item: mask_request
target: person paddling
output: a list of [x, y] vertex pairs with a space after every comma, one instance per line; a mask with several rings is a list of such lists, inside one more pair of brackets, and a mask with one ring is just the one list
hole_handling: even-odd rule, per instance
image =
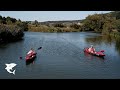
[[[32, 47], [28, 52], [26, 52], [28, 57], [35, 57], [33, 56], [37, 54], [35, 51], [35, 49], [34, 51]], [[42, 49], [42, 47], [40, 47], [36, 50], [38, 50]], [[21, 56], [18, 58], [22, 59], [24, 57]]]
[[94, 54], [95, 53], [96, 53], [95, 49], [92, 44], [91, 46], [88, 50], [89, 52]]
[[26, 54], [32, 56], [35, 52], [32, 47], [29, 52]]

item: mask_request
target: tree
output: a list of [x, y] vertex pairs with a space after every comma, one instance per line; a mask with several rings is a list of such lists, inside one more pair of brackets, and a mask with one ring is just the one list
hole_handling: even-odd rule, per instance
[[116, 22], [116, 28], [118, 31], [119, 33], [120, 31], [120, 20], [119, 18]]
[[23, 31], [27, 31], [28, 30], [28, 26], [27, 22], [21, 22], [21, 20], [18, 20], [16, 23], [17, 26], [20, 27]]
[[2, 20], [2, 16], [0, 14], [0, 20]]
[[103, 23], [104, 23], [102, 15], [96, 14], [92, 15], [90, 15], [87, 17], [86, 18], [83, 23], [84, 23], [84, 27], [86, 27], [86, 29], [92, 31], [96, 31], [96, 32], [101, 30], [102, 28]]
[[34, 26], [35, 24], [37, 26], [39, 23], [36, 19], [34, 22]]
[[111, 33], [114, 28], [115, 30], [116, 26], [116, 18], [112, 16], [109, 14], [93, 14], [95, 15], [90, 15], [87, 17], [86, 18], [83, 23], [84, 25], [83, 24], [84, 30], [86, 30], [93, 31], [102, 33], [107, 34]]
[[4, 16], [2, 19], [2, 23], [5, 24], [6, 24], [6, 18]]

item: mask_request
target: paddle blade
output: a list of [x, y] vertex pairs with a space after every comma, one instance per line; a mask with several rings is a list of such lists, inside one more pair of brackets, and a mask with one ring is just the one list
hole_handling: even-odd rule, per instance
[[42, 48], [43, 47], [39, 47], [38, 50]]
[[102, 52], [104, 52], [104, 50], [99, 51]]
[[22, 59], [22, 57], [18, 57], [21, 59]]

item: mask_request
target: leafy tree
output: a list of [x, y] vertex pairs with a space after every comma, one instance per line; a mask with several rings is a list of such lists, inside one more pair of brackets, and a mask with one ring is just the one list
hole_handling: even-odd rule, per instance
[[120, 20], [119, 18], [116, 22], [116, 28], [118, 31], [119, 33], [120, 31]]

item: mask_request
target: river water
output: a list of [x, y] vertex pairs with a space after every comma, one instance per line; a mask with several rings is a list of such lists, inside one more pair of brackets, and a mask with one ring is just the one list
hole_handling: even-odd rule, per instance
[[[3, 79], [116, 79], [120, 78], [120, 39], [118, 40], [115, 39], [108, 36], [101, 36], [100, 34], [84, 32], [80, 32], [60, 33], [51, 33], [31, 32], [25, 32], [25, 35], [23, 40], [16, 42], [3, 45], [0, 46], [0, 78]], [[83, 52], [84, 47], [88, 47], [93, 44], [96, 49], [96, 51], [103, 50], [104, 50], [105, 55], [104, 59], [99, 57], [90, 55]], [[33, 49], [37, 51], [37, 56], [33, 63], [27, 64], [26, 63], [24, 58], [26, 54], [30, 49], [31, 48], [35, 48]], [[5, 69], [6, 65], [4, 64], [8, 64], [11, 63], [15, 63], [18, 65], [12, 69], [16, 69], [15, 75], [8, 73]], [[38, 50], [39, 47], [42, 47], [42, 49]], [[18, 58], [23, 56], [23, 59]]]

